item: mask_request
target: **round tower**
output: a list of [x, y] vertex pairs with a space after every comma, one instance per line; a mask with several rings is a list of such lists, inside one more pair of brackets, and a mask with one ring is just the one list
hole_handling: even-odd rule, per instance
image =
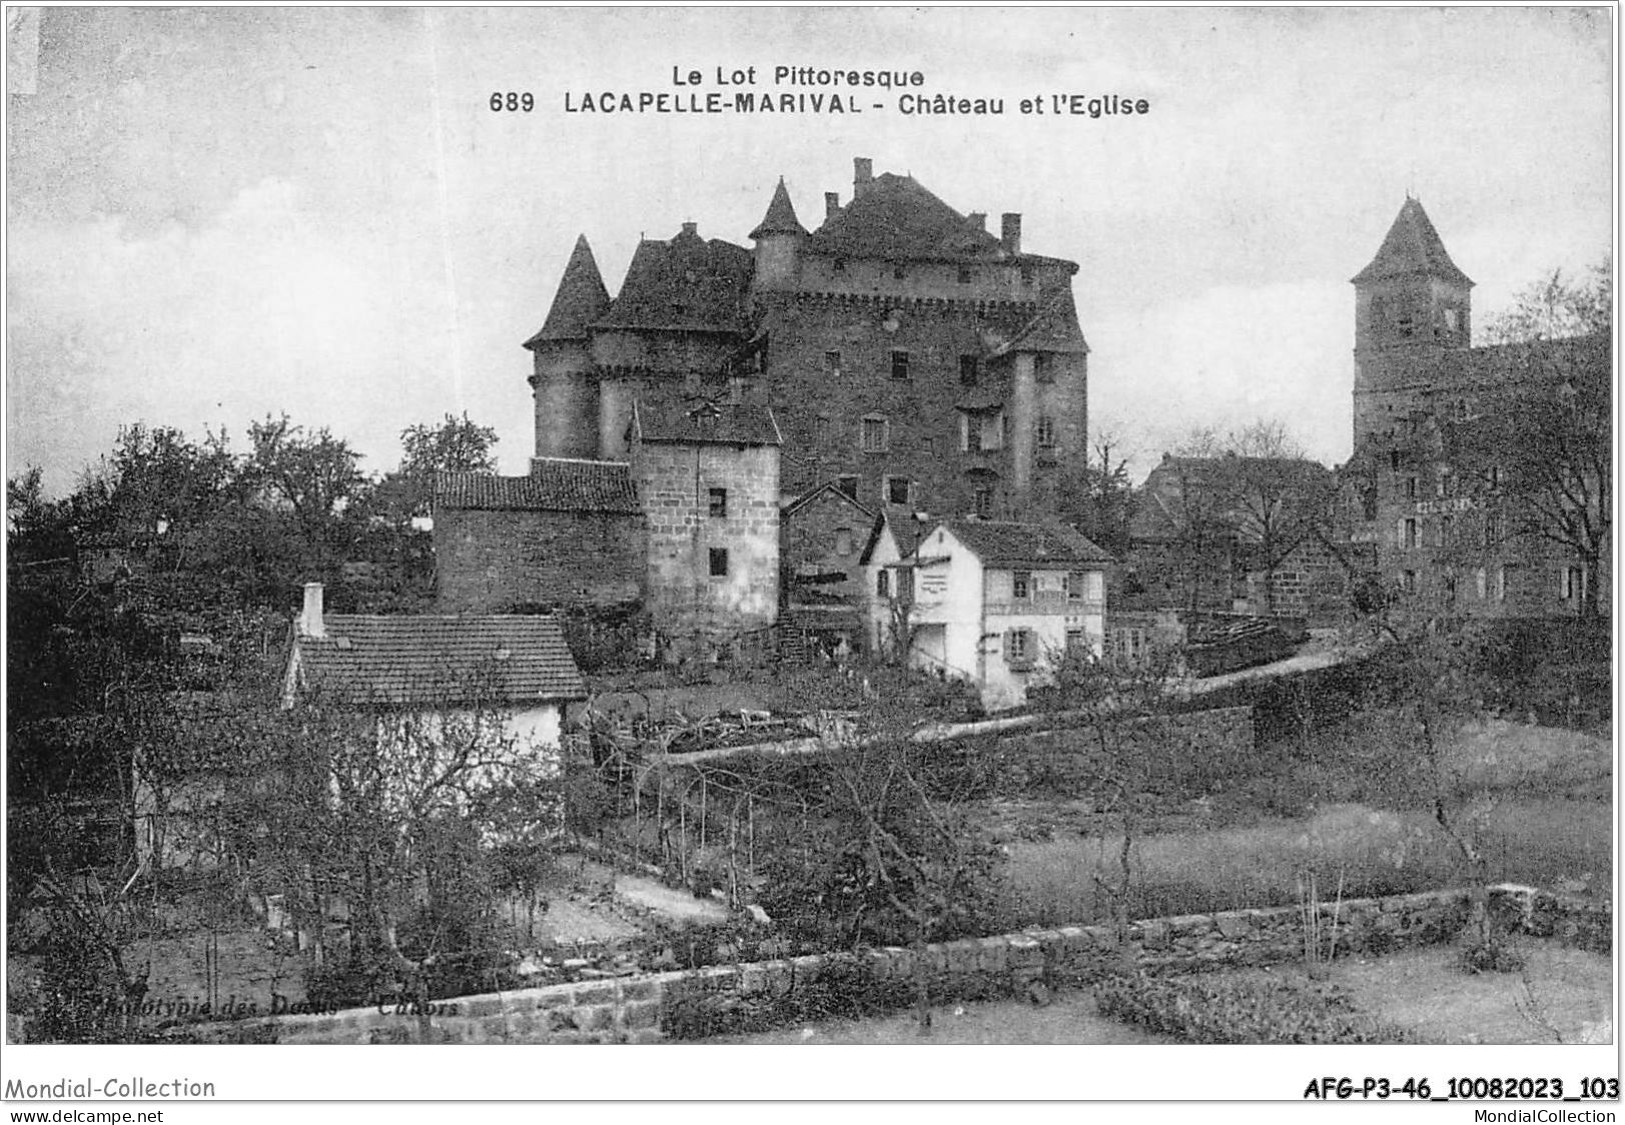
[[799, 284], [800, 251], [808, 233], [798, 220], [783, 179], [780, 177], [765, 216], [749, 236], [755, 242], [753, 279], [751, 283], [753, 291], [776, 291], [793, 290]]
[[535, 457], [597, 458], [598, 454], [598, 384], [590, 350], [590, 325], [598, 320], [611, 302], [586, 237], [582, 234], [576, 242], [543, 327], [523, 345], [534, 354], [534, 371], [528, 380], [534, 392]]

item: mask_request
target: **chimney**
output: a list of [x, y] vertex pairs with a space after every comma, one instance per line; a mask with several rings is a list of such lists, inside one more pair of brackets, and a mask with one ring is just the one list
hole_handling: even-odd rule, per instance
[[323, 606], [324, 594], [324, 585], [319, 582], [309, 582], [304, 584], [304, 602], [302, 614], [298, 622], [298, 632], [300, 636], [317, 639], [322, 639], [326, 637]]
[[980, 230], [985, 232], [986, 228], [987, 213], [983, 212], [970, 212], [967, 217], [970, 224]]
[[854, 158], [854, 198], [862, 194], [867, 187], [872, 183], [873, 177], [872, 159], [864, 157]]
[[685, 222], [681, 224], [681, 231], [684, 236], [697, 236], [697, 222]]
[[1021, 213], [1002, 213], [1001, 240], [1004, 250], [1007, 254], [1014, 255], [1021, 254]]
[[833, 218], [839, 209], [839, 196], [837, 192], [826, 192], [824, 196], [826, 208], [826, 219]]

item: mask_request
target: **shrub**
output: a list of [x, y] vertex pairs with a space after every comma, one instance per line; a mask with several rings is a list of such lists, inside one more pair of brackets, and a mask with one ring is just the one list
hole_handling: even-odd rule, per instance
[[1502, 973], [1521, 972], [1527, 963], [1524, 954], [1502, 935], [1497, 935], [1493, 940], [1477, 942], [1464, 946], [1460, 954], [1460, 963], [1463, 970], [1474, 974], [1487, 972]]
[[[665, 989], [660, 1028], [669, 1039], [690, 1041], [762, 1031], [787, 1024], [835, 1018], [856, 1019], [894, 1011], [908, 1006], [916, 999], [911, 981], [879, 978], [868, 962], [854, 957], [829, 956], [814, 974], [792, 979], [786, 990], [749, 993], [714, 986], [717, 979], [697, 974], [674, 982]], [[732, 984], [738, 978], [722, 978]]]
[[1300, 1043], [1331, 1044], [1405, 1042], [1407, 1033], [1356, 1011], [1346, 995], [1334, 987], [1302, 988], [1283, 981], [1260, 982], [1227, 978], [1158, 978], [1139, 973], [1111, 977], [1097, 988], [1097, 1009], [1103, 1015], [1194, 1043], [1234, 1043], [1257, 1044]]

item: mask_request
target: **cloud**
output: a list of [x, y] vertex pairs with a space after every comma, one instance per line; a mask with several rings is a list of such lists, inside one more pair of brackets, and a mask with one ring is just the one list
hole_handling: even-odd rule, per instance
[[109, 448], [120, 424], [138, 419], [180, 426], [191, 434], [222, 423], [239, 435], [251, 419], [285, 410], [305, 424], [329, 425], [364, 449], [387, 452], [402, 425], [400, 409], [411, 393], [380, 398], [390, 385], [377, 377], [386, 371], [406, 389], [432, 382], [420, 376], [445, 366], [447, 333], [431, 331], [404, 341], [399, 325], [447, 322], [439, 273], [416, 264], [380, 260], [388, 251], [326, 228], [294, 182], [270, 177], [242, 190], [223, 213], [200, 230], [175, 222], [135, 235], [122, 219], [105, 218], [76, 223], [18, 222], [11, 228], [9, 473], [30, 462], [50, 465], [54, 490], [70, 484], [73, 471]]
[[1131, 468], [1139, 475], [1195, 428], [1210, 427], [1221, 431], [1263, 418], [1278, 418], [1313, 458], [1332, 465], [1349, 456], [1352, 373], [1353, 300], [1348, 286], [1333, 282], [1299, 282], [1252, 287], [1223, 286], [1093, 322], [1087, 331], [1098, 361], [1091, 366], [1091, 412], [1100, 416], [1132, 420], [1128, 444], [1139, 450]]

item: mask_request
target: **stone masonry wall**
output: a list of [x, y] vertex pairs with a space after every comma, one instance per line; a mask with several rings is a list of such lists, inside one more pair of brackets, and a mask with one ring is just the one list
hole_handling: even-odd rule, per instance
[[[656, 628], [675, 638], [706, 637], [719, 638], [771, 625], [777, 618], [779, 595], [779, 521], [778, 448], [642, 443], [632, 461], [649, 527], [646, 586], [648, 606]], [[710, 551], [727, 551], [726, 575], [710, 574]], [[710, 490], [726, 490], [725, 515], [710, 514]]]
[[[877, 980], [915, 980], [916, 950], [892, 947], [560, 985], [433, 1002], [430, 1014], [431, 1038], [446, 1043], [507, 1043], [656, 1042], [663, 1039], [662, 1018], [668, 996], [707, 991], [753, 995], [786, 993], [832, 966], [846, 967], [861, 958]], [[1124, 964], [1110, 926], [1069, 926], [928, 945], [924, 951], [936, 1000], [1020, 994], [1030, 983], [1085, 984]], [[1302, 958], [1302, 917], [1298, 906], [1144, 920], [1130, 924], [1127, 953], [1135, 966], [1160, 974], [1285, 963]], [[1338, 908], [1338, 952], [1379, 954], [1451, 940], [1469, 919], [1469, 893], [1464, 889], [1345, 901]], [[377, 1006], [325, 1014], [301, 1015], [188, 1027], [186, 1035], [209, 1042], [350, 1043], [417, 1043], [419, 1019], [415, 1013]], [[1490, 908], [1512, 931], [1550, 938], [1605, 956], [1611, 952], [1612, 919], [1610, 910], [1520, 885], [1490, 887]], [[1328, 928], [1335, 905], [1322, 903], [1321, 912]]]
[[596, 606], [620, 604], [638, 599], [645, 566], [646, 534], [641, 516], [524, 511], [439, 510], [435, 514], [436, 610], [443, 613], [502, 613], [519, 606], [545, 604]]

